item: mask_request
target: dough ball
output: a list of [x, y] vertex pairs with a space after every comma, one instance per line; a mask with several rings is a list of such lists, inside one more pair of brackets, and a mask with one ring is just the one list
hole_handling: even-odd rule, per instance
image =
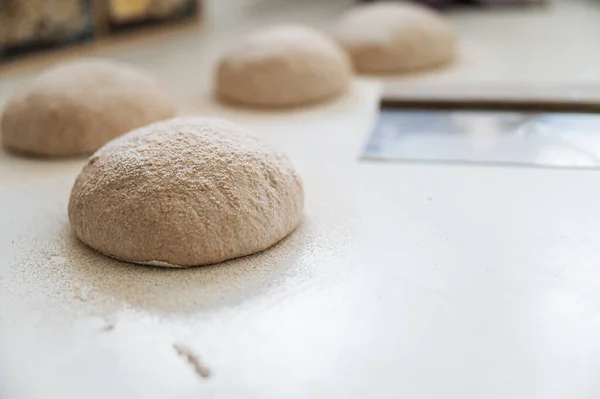
[[34, 80], [24, 92], [9, 101], [2, 115], [1, 126], [3, 144], [8, 148], [19, 152], [45, 156], [66, 156], [88, 154], [96, 150], [110, 140], [143, 125], [175, 116], [176, 111], [174, 103], [152, 77], [141, 71], [129, 66], [115, 62], [86, 60], [63, 64], [44, 73]]
[[81, 240], [98, 251], [119, 259], [137, 263], [179, 267], [211, 264], [261, 251], [275, 244], [293, 231], [300, 221], [303, 208], [303, 190], [301, 181], [287, 157], [273, 150], [243, 128], [223, 120], [206, 118], [176, 118], [140, 128], [107, 144], [93, 155], [78, 177], [72, 190], [69, 205], [69, 216], [72, 227]]
[[389, 73], [410, 71], [433, 67], [450, 62], [454, 58], [456, 49], [456, 39], [451, 26], [447, 23], [434, 11], [419, 5], [384, 2], [360, 6], [344, 14], [333, 27], [331, 32], [333, 37], [346, 49], [353, 61], [355, 69], [362, 73]]
[[217, 95], [226, 102], [262, 107], [282, 107], [295, 106], [319, 102], [337, 96], [346, 91], [351, 82], [352, 71], [350, 62], [344, 51], [330, 38], [309, 27], [289, 24], [291, 25], [280, 25], [262, 30], [245, 38], [222, 56], [216, 75]]

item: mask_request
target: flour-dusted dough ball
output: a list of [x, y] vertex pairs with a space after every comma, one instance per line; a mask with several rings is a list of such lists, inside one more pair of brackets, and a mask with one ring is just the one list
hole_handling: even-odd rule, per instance
[[84, 60], [63, 64], [51, 69], [37, 77], [26, 90], [9, 101], [4, 110], [1, 122], [2, 141], [6, 147], [19, 152], [45, 156], [68, 156], [92, 153], [110, 140], [138, 127], [175, 116], [176, 108], [169, 96], [157, 83], [153, 78], [144, 72], [127, 65], [115, 62], [96, 60]]
[[438, 66], [449, 62], [455, 57], [456, 47], [456, 39], [451, 27], [438, 13], [423, 6], [408, 4], [382, 2], [359, 6], [349, 11], [340, 18], [331, 30], [332, 35], [350, 54], [356, 70], [361, 73], [390, 73], [410, 71]]
[[304, 200], [302, 183], [286, 156], [272, 149], [243, 128], [223, 120], [206, 118], [177, 118], [140, 128], [107, 144], [93, 155], [78, 177], [72, 190], [69, 205], [69, 218], [76, 235], [84, 242], [100, 252], [119, 259], [137, 263], [178, 267], [212, 264], [261, 251], [280, 241], [295, 229], [301, 218]]
[[293, 24], [285, 24], [264, 29], [243, 39], [222, 56], [216, 74], [216, 92], [222, 101], [260, 107], [288, 107], [320, 102], [337, 96], [347, 90], [351, 82], [352, 73], [351, 64], [345, 52], [332, 39], [312, 28]]

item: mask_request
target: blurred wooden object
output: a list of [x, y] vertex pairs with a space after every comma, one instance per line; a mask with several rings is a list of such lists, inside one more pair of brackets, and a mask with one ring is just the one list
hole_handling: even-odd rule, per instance
[[150, 33], [150, 30], [161, 29], [166, 26], [170, 30], [176, 25], [199, 23], [202, 0], [0, 0], [0, 62], [39, 52], [38, 50], [68, 46], [78, 43], [111, 40], [128, 32]]
[[150, 0], [110, 0], [109, 4], [110, 18], [115, 21], [126, 21], [124, 22], [141, 19], [147, 15], [152, 1]]
[[99, 37], [103, 36], [109, 33], [110, 29], [110, 26], [108, 14], [108, 5], [106, 0], [92, 0], [93, 13], [94, 19], [94, 27], [96, 36]]
[[105, 20], [108, 25], [111, 34], [118, 33], [135, 29], [174, 24], [195, 19], [200, 15], [200, 2], [197, 0], [112, 0], [108, 1], [104, 0], [106, 17]]
[[180, 13], [194, 1], [188, 0], [110, 0], [110, 18], [112, 22], [119, 23], [125, 23], [157, 18], [166, 18]]
[[7, 47], [13, 47], [24, 44], [39, 43], [53, 43], [62, 41], [82, 35], [90, 28], [87, 18], [85, 3], [80, 0], [1, 0], [0, 5], [0, 48]]

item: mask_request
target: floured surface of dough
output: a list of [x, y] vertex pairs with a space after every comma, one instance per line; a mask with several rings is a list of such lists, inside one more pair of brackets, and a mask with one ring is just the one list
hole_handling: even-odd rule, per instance
[[343, 14], [331, 30], [332, 35], [348, 52], [358, 72], [370, 74], [403, 72], [438, 66], [449, 62], [455, 57], [456, 47], [456, 38], [450, 25], [434, 11], [420, 5], [384, 2], [359, 6]]
[[163, 266], [195, 266], [215, 263], [261, 251], [271, 246], [292, 232], [301, 220], [304, 199], [302, 183], [286, 156], [271, 149], [258, 138], [237, 125], [219, 119], [203, 118], [177, 118], [143, 127], [112, 141], [95, 153], [76, 180], [69, 203], [69, 216], [72, 227], [81, 240], [98, 251], [121, 260]]
[[352, 71], [349, 59], [339, 45], [325, 35], [312, 28], [300, 25], [286, 24], [267, 28], [253, 34], [242, 40], [222, 56], [216, 72], [216, 91], [219, 98], [226, 102], [262, 107], [284, 107], [301, 105], [319, 102], [338, 96], [348, 89], [351, 83]]
[[7, 148], [19, 152], [45, 156], [66, 156], [88, 154], [93, 152], [112, 139], [138, 127], [157, 121], [174, 117], [176, 113], [175, 105], [168, 95], [151, 76], [142, 71], [128, 65], [111, 61], [95, 60], [84, 60], [63, 64], [49, 70], [38, 77], [22, 92], [8, 102], [3, 112], [1, 123], [2, 141]]

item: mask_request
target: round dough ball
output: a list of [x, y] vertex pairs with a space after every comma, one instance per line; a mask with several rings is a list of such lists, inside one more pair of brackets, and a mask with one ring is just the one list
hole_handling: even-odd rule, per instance
[[153, 78], [144, 72], [127, 65], [110, 61], [86, 60], [67, 63], [53, 68], [37, 77], [24, 92], [9, 101], [2, 115], [1, 126], [3, 144], [9, 149], [28, 154], [47, 156], [67, 156], [87, 154], [91, 153], [110, 140], [138, 127], [175, 116], [176, 110], [174, 103]]
[[100, 252], [119, 259], [137, 263], [179, 267], [211, 264], [261, 251], [275, 244], [293, 231], [301, 219], [304, 198], [302, 183], [286, 156], [271, 149], [259, 139], [240, 127], [224, 120], [205, 118], [176, 118], [140, 128], [107, 144], [93, 155], [78, 177], [72, 190], [69, 205], [69, 218], [76, 235], [84, 242]]
[[242, 40], [221, 58], [216, 74], [217, 95], [225, 102], [261, 107], [283, 107], [296, 106], [319, 102], [342, 94], [350, 86], [352, 74], [351, 64], [346, 54], [335, 42], [325, 35], [312, 28], [299, 25], [287, 24], [264, 29]]
[[349, 11], [338, 20], [331, 30], [332, 35], [347, 51], [352, 59], [355, 69], [361, 73], [389, 73], [410, 71], [433, 67], [450, 62], [454, 58], [456, 50], [456, 39], [451, 26], [447, 23], [434, 11], [419, 5], [384, 2], [360, 6]]

